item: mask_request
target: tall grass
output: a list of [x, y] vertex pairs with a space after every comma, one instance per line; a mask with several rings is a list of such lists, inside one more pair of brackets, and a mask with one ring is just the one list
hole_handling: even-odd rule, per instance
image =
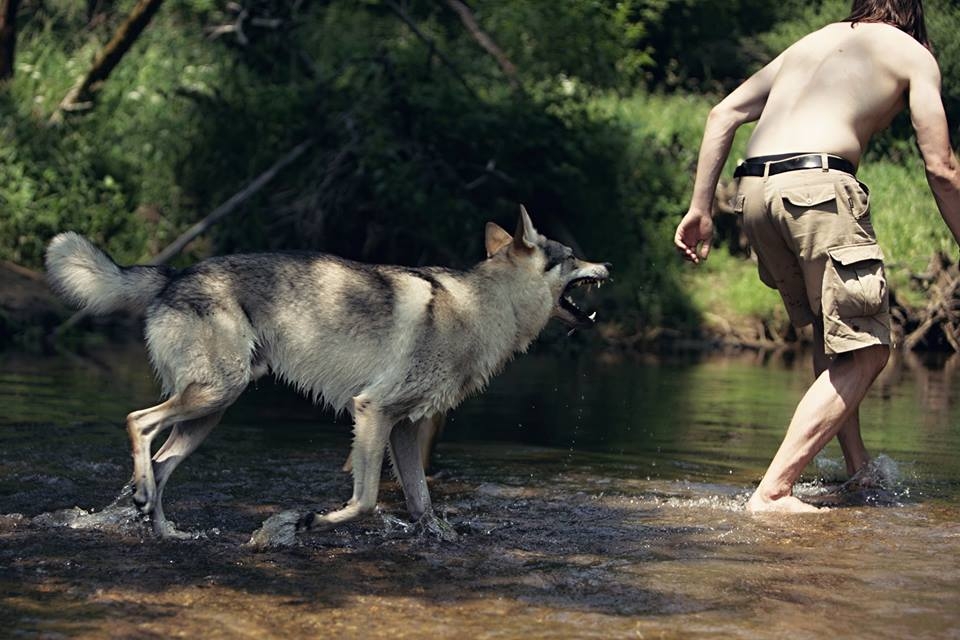
[[924, 303], [924, 294], [915, 285], [909, 276], [925, 271], [935, 252], [943, 252], [955, 259], [957, 254], [956, 243], [940, 216], [926, 180], [922, 161], [914, 155], [900, 165], [887, 160], [864, 163], [859, 176], [870, 187], [872, 217], [879, 242], [885, 253], [889, 280], [901, 301], [913, 307]]

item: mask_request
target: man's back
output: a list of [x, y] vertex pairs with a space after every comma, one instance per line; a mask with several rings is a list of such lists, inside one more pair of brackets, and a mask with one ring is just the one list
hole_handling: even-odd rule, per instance
[[834, 23], [814, 32], [795, 43], [770, 65], [776, 65], [774, 79], [761, 116], [747, 148], [747, 156], [810, 151], [833, 153], [857, 164], [871, 136], [886, 126], [906, 104], [905, 96], [914, 66], [936, 65], [933, 56], [913, 38], [895, 27], [879, 23]]

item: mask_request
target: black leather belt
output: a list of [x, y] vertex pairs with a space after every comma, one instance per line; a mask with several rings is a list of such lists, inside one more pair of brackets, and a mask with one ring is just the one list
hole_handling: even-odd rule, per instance
[[768, 176], [786, 172], [805, 169], [824, 169], [823, 160], [826, 156], [827, 169], [838, 170], [852, 175], [856, 175], [856, 167], [850, 162], [838, 156], [817, 154], [805, 154], [779, 159], [772, 159], [783, 156], [762, 156], [748, 159], [736, 167], [734, 174], [735, 179], [746, 176], [763, 176], [765, 172], [765, 166], [769, 165]]

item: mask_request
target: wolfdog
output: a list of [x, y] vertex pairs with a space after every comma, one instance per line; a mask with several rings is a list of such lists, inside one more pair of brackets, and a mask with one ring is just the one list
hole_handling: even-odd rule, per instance
[[[570, 248], [538, 234], [523, 206], [515, 234], [487, 222], [485, 237], [487, 258], [467, 271], [364, 264], [318, 253], [271, 253], [212, 257], [180, 271], [163, 265], [122, 267], [81, 235], [67, 231], [51, 239], [45, 256], [49, 285], [70, 303], [98, 314], [124, 308], [145, 313], [144, 333], [149, 356], [162, 387], [163, 403], [128, 414], [126, 424], [132, 447], [134, 504], [151, 519], [155, 533], [163, 538], [181, 535], [164, 516], [160, 498], [173, 470], [199, 445], [249, 383], [269, 372], [334, 410], [350, 412], [354, 422], [352, 498], [340, 509], [321, 515], [310, 513], [301, 520], [300, 529], [326, 529], [372, 512], [376, 506], [383, 456], [387, 446], [411, 516], [415, 521], [432, 510], [417, 440], [418, 425], [456, 406], [464, 397], [483, 388], [514, 354], [525, 351], [554, 315], [574, 327], [592, 326], [595, 314], [587, 315], [569, 298], [572, 288], [608, 281], [610, 264], [580, 261]], [[171, 434], [152, 456], [151, 441], [169, 427]]]

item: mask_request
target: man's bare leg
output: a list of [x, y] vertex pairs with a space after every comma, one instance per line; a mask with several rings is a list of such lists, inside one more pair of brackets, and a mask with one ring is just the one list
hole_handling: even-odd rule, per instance
[[[843, 423], [837, 435], [838, 440], [844, 457], [847, 473], [851, 477], [867, 465], [870, 460], [868, 452], [862, 439], [859, 418], [859, 404], [848, 420]], [[818, 321], [813, 323], [813, 361], [815, 377], [819, 377], [829, 367], [831, 360], [825, 353], [822, 323]]]
[[747, 510], [753, 512], [767, 511], [800, 512], [817, 511], [816, 507], [803, 502], [792, 495], [792, 487], [804, 469], [818, 452], [844, 427], [850, 428], [851, 421], [868, 389], [885, 364], [889, 355], [889, 347], [882, 345], [874, 345], [839, 356], [816, 379], [799, 403], [789, 426], [786, 436], [759, 485], [747, 504]]
[[869, 464], [870, 458], [861, 435], [859, 416], [859, 408], [857, 408], [850, 417], [842, 426], [837, 436], [844, 458], [848, 476], [852, 477]]

